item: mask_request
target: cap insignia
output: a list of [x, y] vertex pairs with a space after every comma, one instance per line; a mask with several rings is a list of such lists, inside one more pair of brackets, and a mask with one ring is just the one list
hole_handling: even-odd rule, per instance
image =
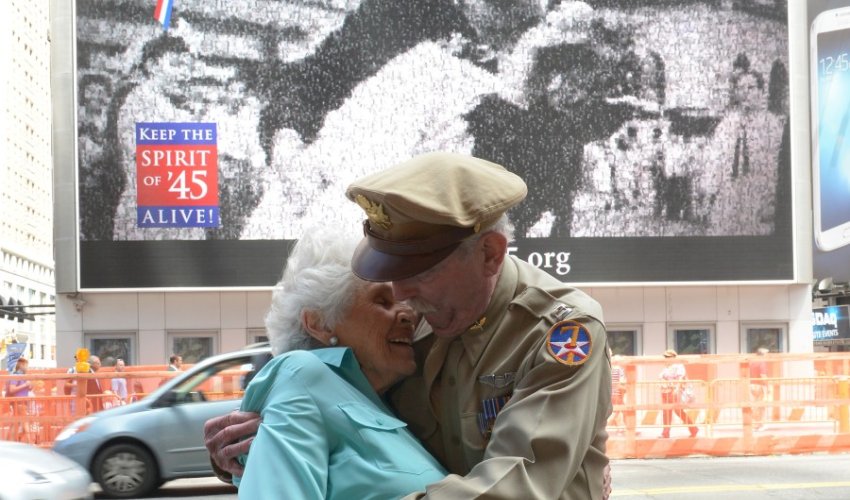
[[388, 231], [392, 226], [389, 216], [384, 213], [382, 205], [377, 203], [374, 203], [362, 195], [358, 194], [355, 198], [356, 203], [365, 211], [370, 222]]
[[477, 330], [483, 330], [483, 328], [486, 322], [486, 317], [481, 317], [480, 319], [473, 323], [473, 324], [469, 329], [470, 331]]
[[590, 333], [583, 324], [569, 320], [565, 320], [559, 322], [552, 326], [547, 334], [547, 349], [554, 359], [560, 363], [570, 366], [578, 366], [584, 363], [589, 357], [592, 351], [592, 342]]

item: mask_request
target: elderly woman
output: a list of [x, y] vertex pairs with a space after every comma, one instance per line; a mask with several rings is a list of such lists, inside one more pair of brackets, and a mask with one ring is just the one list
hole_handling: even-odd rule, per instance
[[356, 241], [337, 234], [308, 232], [295, 247], [273, 297], [266, 324], [275, 357], [254, 377], [246, 391], [241, 410], [261, 413], [263, 421], [244, 461], [245, 474], [234, 481], [239, 487], [239, 498], [397, 498], [444, 478], [445, 471], [383, 403], [381, 393], [416, 369], [412, 344], [416, 315], [406, 304], [395, 302], [390, 284], [365, 282], [355, 277], [349, 267]]

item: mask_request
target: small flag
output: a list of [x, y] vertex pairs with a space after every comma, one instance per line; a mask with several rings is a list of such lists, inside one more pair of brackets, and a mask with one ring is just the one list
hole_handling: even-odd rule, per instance
[[172, 10], [173, 2], [175, 0], [157, 0], [157, 4], [154, 13], [154, 18], [163, 26], [163, 30], [168, 30], [170, 22]]

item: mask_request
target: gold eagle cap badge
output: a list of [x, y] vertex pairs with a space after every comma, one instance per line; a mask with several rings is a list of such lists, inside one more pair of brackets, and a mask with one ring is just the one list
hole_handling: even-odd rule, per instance
[[392, 223], [388, 215], [384, 213], [382, 205], [377, 203], [374, 203], [362, 195], [358, 194], [355, 198], [356, 203], [365, 211], [370, 222], [388, 231], [392, 227]]

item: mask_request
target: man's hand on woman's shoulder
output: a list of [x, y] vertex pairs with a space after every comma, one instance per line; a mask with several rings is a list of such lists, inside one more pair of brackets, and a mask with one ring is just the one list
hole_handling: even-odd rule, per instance
[[204, 431], [205, 446], [210, 454], [212, 463], [217, 474], [223, 481], [230, 482], [228, 475], [241, 475], [245, 472], [243, 467], [236, 458], [247, 453], [261, 422], [260, 414], [240, 411], [235, 411], [225, 415], [213, 418], [205, 422]]

